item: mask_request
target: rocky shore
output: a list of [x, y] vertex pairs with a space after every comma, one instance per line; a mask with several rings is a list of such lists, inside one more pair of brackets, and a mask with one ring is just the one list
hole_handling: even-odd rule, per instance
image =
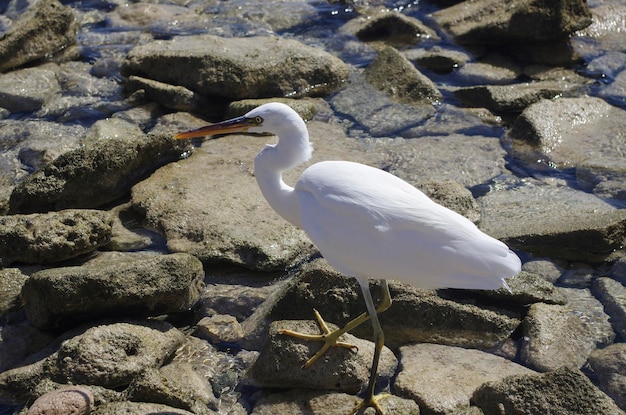
[[[626, 254], [626, 157], [626, 3], [620, 0], [371, 2], [275, 1], [104, 1], [13, 0], [0, 6], [0, 331], [0, 414], [348, 414], [368, 380], [373, 345], [367, 323], [345, 337], [359, 349], [334, 349], [307, 370], [300, 367], [320, 346], [277, 334], [280, 328], [316, 333], [313, 308], [338, 327], [365, 310], [357, 282], [332, 270], [304, 234], [274, 213], [259, 193], [253, 173], [254, 155], [274, 137], [236, 135], [191, 142], [173, 140], [172, 134], [238, 115], [266, 101], [285, 101], [307, 120], [315, 150], [312, 162], [331, 159], [352, 160], [385, 169], [421, 188], [435, 200], [475, 221], [482, 230], [512, 246], [524, 261], [523, 272], [507, 281], [512, 291], [424, 290], [391, 281], [392, 307], [380, 316], [386, 342], [380, 365], [378, 389], [392, 394], [381, 402], [386, 414], [467, 415], [558, 414], [623, 414], [626, 409]], [[292, 184], [305, 165], [284, 177]], [[371, 283], [376, 302], [380, 295], [377, 281]]]

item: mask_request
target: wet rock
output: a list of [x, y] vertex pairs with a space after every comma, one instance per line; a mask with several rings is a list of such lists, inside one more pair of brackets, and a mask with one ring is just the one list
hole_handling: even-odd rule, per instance
[[109, 323], [102, 323], [79, 328], [66, 333], [45, 349], [27, 359], [22, 366], [0, 373], [0, 400], [21, 403], [33, 398], [38, 383], [53, 381], [62, 384], [84, 384], [113, 389], [128, 386], [134, 378], [147, 369], [160, 367], [184, 341], [184, 334], [167, 322], [152, 320]]
[[[360, 401], [357, 397], [342, 393], [325, 392], [302, 389], [293, 389], [286, 392], [272, 393], [261, 398], [254, 408], [251, 415], [269, 415], [280, 414], [303, 415], [344, 415], [351, 412], [355, 405]], [[381, 408], [386, 413], [396, 413], [406, 415], [420, 415], [419, 406], [413, 401], [390, 395], [380, 401]], [[370, 409], [365, 413], [369, 415], [374, 410]]]
[[[508, 337], [521, 321], [513, 315], [443, 298], [430, 290], [419, 290], [408, 285], [391, 281], [390, 286], [393, 303], [389, 309], [378, 316], [385, 334], [385, 343], [393, 348], [412, 343], [421, 342], [439, 343], [471, 348], [492, 348]], [[258, 322], [264, 318], [281, 319], [311, 319], [313, 308], [317, 309], [326, 320], [341, 326], [365, 311], [365, 307], [357, 281], [353, 278], [343, 276], [332, 269], [325, 261], [320, 259], [302, 267], [299, 273], [275, 294], [249, 319], [243, 323], [247, 341], [253, 342], [256, 336], [263, 338], [263, 323]], [[356, 335], [363, 338], [371, 338], [371, 324], [365, 323], [351, 331]], [[375, 304], [380, 301], [379, 286], [372, 281], [371, 287]]]
[[39, 330], [26, 322], [20, 322], [13, 324], [6, 324], [0, 327], [0, 372], [15, 367], [26, 358], [44, 348], [54, 338], [50, 334]]
[[563, 293], [567, 300], [567, 307], [581, 320], [587, 331], [591, 334], [590, 339], [594, 342], [597, 349], [603, 348], [613, 343], [616, 336], [609, 320], [609, 316], [605, 313], [603, 304], [595, 298], [589, 289], [580, 289], [559, 287], [559, 292]]
[[26, 312], [30, 322], [35, 326], [49, 328], [61, 327], [74, 323], [102, 317], [119, 316], [155, 315], [173, 312], [187, 311], [199, 298], [202, 290], [204, 273], [200, 262], [195, 258], [186, 254], [156, 255], [141, 254], [127, 254], [106, 262], [99, 262], [73, 267], [52, 268], [34, 273], [24, 285], [22, 291]]
[[158, 403], [186, 410], [198, 415], [208, 415], [215, 414], [216, 406], [215, 397], [209, 384], [195, 372], [190, 364], [178, 363], [172, 363], [158, 369], [150, 367], [133, 380], [126, 392], [128, 400], [139, 402], [149, 402]]
[[623, 224], [626, 219], [626, 212], [616, 209], [593, 195], [564, 186], [554, 185], [545, 181], [540, 183], [533, 180], [526, 180], [513, 186], [502, 185], [478, 199], [483, 209], [483, 215], [480, 227], [483, 231], [517, 249], [529, 252], [539, 257], [597, 262], [601, 261], [622, 245], [626, 236]]
[[476, 0], [459, 4], [433, 13], [432, 16], [436, 23], [453, 35], [456, 41], [467, 44], [506, 44], [514, 42], [522, 43], [527, 42], [542, 42], [565, 38], [570, 34], [591, 25], [591, 13], [585, 1], [581, 0], [567, 0], [556, 2], [545, 0], [504, 1], [492, 0]]
[[196, 336], [207, 339], [213, 343], [218, 343], [222, 342], [235, 343], [239, 342], [243, 337], [243, 331], [241, 326], [234, 316], [217, 314], [209, 317], [204, 317], [197, 323], [197, 327], [193, 334]]
[[91, 415], [118, 415], [122, 414], [127, 415], [164, 414], [171, 415], [194, 415], [194, 413], [181, 409], [176, 408], [166, 405], [154, 403], [134, 402], [125, 401], [123, 402], [113, 402], [100, 405], [93, 411], [92, 410]]
[[216, 117], [220, 115], [223, 109], [221, 105], [216, 106], [212, 105], [210, 101], [201, 95], [184, 87], [169, 84], [133, 75], [129, 77], [125, 87], [130, 91], [144, 90], [149, 99], [158, 103], [166, 108], [197, 113], [205, 115], [209, 117]]
[[417, 19], [397, 12], [386, 11], [371, 16], [361, 17], [350, 20], [347, 25], [351, 28], [343, 28], [351, 32], [353, 32], [357, 38], [364, 42], [372, 42], [379, 41], [397, 47], [417, 44], [423, 39], [439, 39], [435, 31], [425, 25]]
[[78, 386], [67, 386], [46, 394], [40, 397], [30, 406], [26, 415], [89, 415], [94, 407], [94, 396], [89, 388]]
[[596, 347], [595, 341], [579, 317], [575, 316], [568, 307], [538, 303], [531, 305], [523, 324], [524, 336], [520, 353], [521, 360], [526, 365], [542, 372], [553, 370], [565, 366], [579, 369], [585, 363], [589, 355]]
[[521, 112], [530, 105], [543, 99], [552, 99], [562, 95], [565, 92], [579, 86], [556, 81], [542, 81], [519, 84], [507, 85], [480, 85], [461, 88], [454, 91], [455, 95], [462, 100], [465, 105], [472, 107], [483, 107], [498, 113], [517, 113]]
[[[446, 136], [424, 136], [417, 139], [409, 139], [379, 140], [377, 151], [385, 155], [388, 167], [388, 171], [399, 177], [420, 188], [422, 183], [429, 181], [455, 181], [468, 188], [481, 184], [502, 173], [506, 170], [504, 157], [506, 153], [497, 139], [478, 135], [470, 136], [459, 134], [450, 134]], [[468, 153], [472, 154], [471, 158], [466, 157]]]
[[207, 35], [179, 37], [169, 41], [157, 41], [136, 47], [130, 51], [121, 71], [126, 76], [135, 75], [174, 85], [182, 86], [208, 98], [233, 101], [239, 99], [296, 96], [323, 96], [335, 91], [348, 79], [348, 68], [343, 62], [320, 49], [312, 48], [294, 40], [273, 37], [225, 38]]
[[448, 414], [459, 413], [470, 406], [470, 399], [475, 390], [485, 382], [497, 381], [512, 375], [524, 375], [534, 373], [532, 370], [498, 356], [480, 351], [433, 344], [418, 344], [400, 347], [401, 368], [394, 384], [397, 395], [416, 401], [424, 413]]
[[592, 352], [589, 358], [589, 364], [598, 380], [599, 387], [614, 400], [617, 405], [622, 409], [626, 408], [626, 344], [622, 343], [615, 343], [603, 349]]
[[[510, 298], [506, 300], [507, 304], [516, 304], [522, 306], [540, 302], [548, 304], [556, 304], [561, 305], [566, 304], [567, 300], [555, 287], [552, 283], [546, 281], [539, 276], [535, 274], [524, 271], [512, 277], [506, 278], [507, 283], [511, 289]], [[476, 295], [486, 298], [502, 298], [503, 293], [499, 291], [477, 291]]]
[[340, 91], [330, 99], [331, 105], [335, 111], [353, 119], [355, 124], [351, 130], [364, 130], [367, 136], [380, 137], [396, 136], [404, 131], [422, 124], [436, 114], [436, 109], [431, 105], [414, 105], [397, 102], [390, 96], [379, 90], [369, 83], [362, 74], [354, 72], [350, 78], [350, 82], [344, 90]]
[[403, 55], [410, 61], [421, 67], [435, 71], [435, 72], [444, 74], [449, 73], [469, 62], [472, 58], [470, 55], [464, 52], [450, 49], [445, 49], [439, 46], [435, 46], [429, 49], [425, 49], [419, 48], [402, 51]]
[[[21, 270], [17, 268], [0, 268], [0, 315], [13, 309], [18, 309], [21, 305], [21, 301], [19, 298], [20, 291], [24, 283], [28, 278], [28, 276], [21, 272]], [[0, 363], [0, 372], [2, 366]]]
[[[132, 198], [135, 209], [146, 217], [146, 225], [165, 236], [170, 251], [191, 253], [205, 263], [229, 262], [242, 265], [250, 269], [269, 270], [283, 269], [312, 254], [315, 250], [303, 231], [294, 227], [272, 210], [261, 194], [252, 173], [254, 158], [266, 143], [276, 141], [273, 137], [229, 135], [218, 139], [208, 140], [187, 159], [161, 168], [148, 179], [133, 187]], [[311, 122], [308, 126], [315, 149], [313, 161], [332, 159], [347, 159], [366, 162], [370, 159], [361, 145], [345, 137], [339, 128], [319, 122]], [[293, 184], [303, 167], [285, 173], [285, 182]]]
[[10, 199], [10, 213], [29, 213], [72, 208], [93, 208], [114, 200], [128, 192], [133, 184], [149, 175], [155, 169], [168, 162], [179, 159], [184, 152], [188, 150], [187, 144], [167, 136], [146, 136], [142, 134], [136, 136], [106, 140], [101, 140], [61, 155], [42, 169], [29, 176], [14, 189]]
[[480, 387], [474, 394], [472, 398], [473, 402], [482, 409], [485, 415], [499, 415], [503, 413], [537, 414], [544, 413], [573, 414], [580, 415], [624, 415], [611, 399], [594, 386], [584, 374], [577, 370], [564, 368], [555, 371], [542, 374], [522, 375], [511, 376], [499, 381], [487, 383]]
[[490, 62], [488, 58], [479, 62], [469, 62], [460, 67], [455, 73], [463, 84], [473, 85], [478, 84], [504, 85], [516, 82], [521, 73], [520, 68], [506, 60], [498, 57], [494, 62]]
[[[319, 350], [322, 344], [321, 342], [308, 341], [277, 333], [280, 328], [308, 334], [319, 334], [320, 330], [315, 321], [307, 320], [285, 320], [273, 322], [270, 326], [268, 337], [259, 357], [251, 368], [248, 374], [258, 385], [265, 387], [288, 388], [303, 388], [340, 391], [350, 393], [356, 393], [365, 388], [369, 379], [370, 371], [374, 350], [374, 344], [347, 334], [339, 340], [355, 345], [357, 349], [333, 347], [309, 367], [302, 368], [303, 364]], [[395, 372], [397, 361], [391, 350], [383, 348], [378, 373], [378, 384], [387, 384]], [[328, 325], [332, 331], [336, 326]]]
[[79, 210], [70, 209], [57, 212], [38, 214], [0, 216], [0, 265], [7, 266], [17, 262], [31, 264], [41, 264], [61, 261], [91, 252], [110, 241], [112, 225], [112, 218], [107, 212], [94, 210]]
[[64, 6], [56, 0], [40, 0], [34, 4], [11, 25], [0, 40], [0, 73], [30, 62], [45, 58], [75, 44], [76, 40], [77, 25], [71, 8]]
[[598, 278], [594, 283], [592, 287], [592, 291], [596, 297], [602, 302], [605, 311], [610, 317], [611, 324], [619, 339], [623, 341], [626, 337], [626, 288], [620, 283], [609, 278]]
[[380, 90], [401, 102], [418, 105], [436, 103], [442, 100], [442, 95], [432, 81], [416, 69], [402, 54], [392, 47], [385, 47], [378, 55], [370, 65], [365, 69], [364, 73], [366, 80]]
[[20, 112], [31, 112], [39, 110], [41, 107], [61, 92], [61, 88], [57, 76], [58, 67], [54, 65], [48, 65], [40, 67], [20, 69], [9, 73], [0, 75], [0, 106], [8, 110], [13, 113]]

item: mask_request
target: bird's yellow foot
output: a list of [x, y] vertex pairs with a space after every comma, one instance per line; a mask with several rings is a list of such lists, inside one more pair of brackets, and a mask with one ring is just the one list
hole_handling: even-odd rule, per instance
[[379, 401], [391, 395], [387, 393], [383, 393], [378, 395], [372, 395], [368, 398], [364, 399], [356, 404], [354, 408], [351, 413], [351, 415], [355, 415], [360, 411], [369, 407], [373, 407], [377, 415], [384, 415], [382, 408], [380, 405]]
[[332, 347], [338, 347], [354, 349], [358, 350], [358, 347], [350, 343], [338, 341], [339, 337], [346, 332], [345, 328], [331, 331], [317, 310], [314, 309], [314, 314], [322, 332], [321, 334], [314, 335], [295, 332], [290, 330], [283, 329], [279, 330], [279, 334], [287, 335], [301, 339], [311, 341], [318, 341], [324, 343], [318, 352], [303, 364], [302, 368], [307, 368], [312, 364], [328, 350]]

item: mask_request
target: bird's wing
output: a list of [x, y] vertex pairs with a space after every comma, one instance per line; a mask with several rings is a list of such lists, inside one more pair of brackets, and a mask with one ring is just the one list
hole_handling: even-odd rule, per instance
[[[452, 286], [462, 288], [497, 288], [500, 278], [515, 274], [516, 264], [509, 264], [511, 255], [519, 262], [506, 245], [484, 234], [470, 220], [435, 203], [421, 192], [402, 180], [381, 170], [350, 162], [325, 162], [314, 165], [305, 171], [295, 186], [299, 201], [303, 228], [330, 263], [341, 272], [351, 275], [368, 275], [372, 277], [401, 279], [418, 286]], [[479, 276], [484, 279], [463, 280], [466, 275]]]

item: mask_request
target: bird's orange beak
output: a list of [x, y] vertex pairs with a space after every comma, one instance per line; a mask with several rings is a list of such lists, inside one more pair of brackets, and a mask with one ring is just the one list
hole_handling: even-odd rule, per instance
[[176, 139], [186, 139], [212, 135], [247, 132], [249, 128], [256, 126], [258, 124], [254, 118], [247, 118], [243, 116], [235, 118], [188, 131], [179, 133], [173, 136]]

